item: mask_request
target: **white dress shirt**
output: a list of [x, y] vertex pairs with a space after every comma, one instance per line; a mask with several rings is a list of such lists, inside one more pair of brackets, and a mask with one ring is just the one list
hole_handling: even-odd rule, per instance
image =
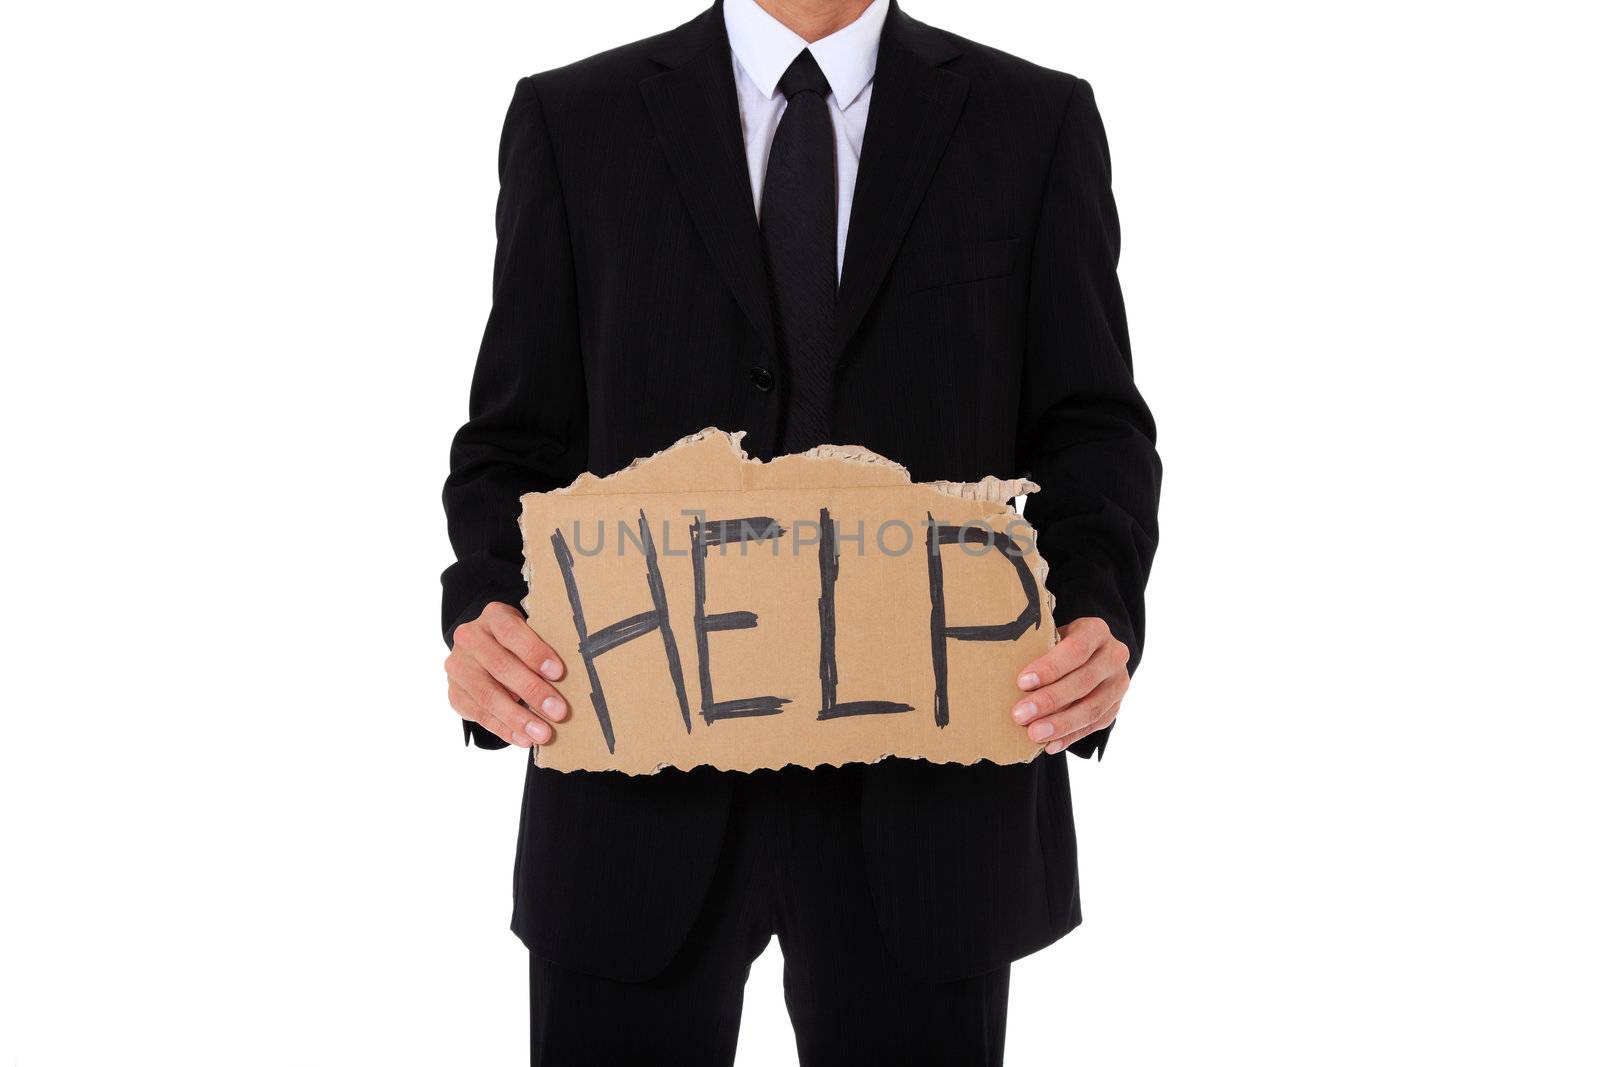
[[777, 84], [800, 52], [809, 48], [832, 89], [828, 99], [835, 138], [838, 272], [842, 273], [851, 206], [866, 126], [881, 31], [889, 9], [889, 0], [875, 0], [853, 23], [820, 40], [809, 44], [751, 0], [724, 0], [723, 12], [733, 57], [734, 76], [753, 197], [758, 217], [770, 146], [787, 102]]

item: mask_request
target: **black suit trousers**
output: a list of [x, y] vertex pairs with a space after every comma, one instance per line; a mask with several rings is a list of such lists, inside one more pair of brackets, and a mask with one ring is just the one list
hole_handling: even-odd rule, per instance
[[624, 982], [568, 970], [532, 954], [530, 968], [532, 1063], [537, 1067], [559, 1067], [681, 1064], [690, 1067], [733, 1064], [744, 988], [751, 964], [776, 934], [784, 955], [784, 990], [802, 1064], [808, 1067], [990, 1065], [1002, 1063], [1009, 966], [952, 982], [918, 982], [894, 961], [881, 934], [863, 863], [860, 812], [862, 767], [756, 771], [734, 785], [725, 841], [706, 900], [685, 945], [665, 971], [644, 982]]

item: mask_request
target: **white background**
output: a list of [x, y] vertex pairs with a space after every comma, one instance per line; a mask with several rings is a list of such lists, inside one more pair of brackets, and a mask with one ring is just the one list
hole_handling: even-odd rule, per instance
[[[1133, 2], [1090, 4], [911, 0], [921, 19], [1092, 80], [1110, 133], [1125, 234], [1123, 273], [1141, 382], [1159, 418], [1167, 476], [1146, 659], [1104, 764], [1073, 764], [1087, 925], [1013, 971], [1011, 1064], [1595, 1063], [1597, 1044], [1595, 546], [1597, 217], [1592, 34], [1578, 4]], [[683, 22], [698, 3], [90, 3], [10, 5], [0, 46], [5, 611], [0, 1064], [511, 1064], [526, 1061], [525, 955], [506, 927], [521, 759], [464, 748], [444, 697], [435, 576], [449, 559], [438, 495], [488, 303], [497, 133], [516, 78]], [[794, 1063], [774, 948], [758, 963], [748, 991], [740, 1064]]]

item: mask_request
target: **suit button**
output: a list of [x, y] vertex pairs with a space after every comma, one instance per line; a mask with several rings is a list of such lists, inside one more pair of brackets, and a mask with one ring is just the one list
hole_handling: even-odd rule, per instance
[[771, 372], [761, 367], [755, 367], [750, 370], [750, 380], [757, 389], [763, 392], [771, 392], [775, 385], [775, 379]]

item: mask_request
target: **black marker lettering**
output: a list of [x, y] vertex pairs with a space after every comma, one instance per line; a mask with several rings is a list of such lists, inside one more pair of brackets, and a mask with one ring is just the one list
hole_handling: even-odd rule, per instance
[[[1036, 584], [1026, 568], [1024, 554], [1010, 537], [984, 526], [938, 524], [930, 514], [926, 523], [931, 615], [932, 656], [935, 680], [934, 712], [936, 725], [942, 728], [949, 722], [947, 641], [952, 640], [977, 641], [1012, 641], [1040, 623], [1040, 598]], [[946, 617], [941, 546], [954, 543], [966, 544], [973, 541], [989, 543], [1003, 552], [1012, 565], [1025, 593], [1027, 604], [1017, 618], [1009, 623], [948, 627]]]
[[914, 710], [911, 705], [882, 700], [866, 700], [841, 703], [837, 702], [838, 670], [836, 651], [837, 624], [836, 615], [836, 585], [839, 577], [840, 561], [837, 532], [828, 511], [825, 507], [820, 514], [819, 566], [821, 577], [821, 591], [818, 602], [821, 640], [820, 669], [822, 705], [817, 719], [822, 720], [861, 715], [902, 713]]
[[551, 541], [572, 611], [580, 652], [590, 681], [592, 702], [609, 751], [615, 753], [616, 745], [614, 731], [597, 668], [597, 659], [606, 652], [654, 630], [661, 631], [671, 676], [686, 731], [691, 729], [691, 720], [678, 650], [671, 629], [665, 592], [654, 545], [645, 515], [641, 509], [639, 520], [640, 543], [645, 560], [647, 581], [654, 609], [624, 619], [591, 634], [587, 628], [573, 568], [573, 557], [559, 528], [552, 534]]
[[778, 714], [789, 699], [775, 696], [757, 696], [719, 702], [714, 699], [709, 656], [709, 633], [754, 628], [758, 625], [758, 616], [749, 610], [706, 614], [706, 561], [708, 548], [740, 543], [742, 554], [746, 542], [772, 540], [776, 551], [776, 540], [786, 532], [770, 516], [737, 519], [705, 521], [698, 517], [691, 523], [691, 550], [695, 595], [695, 627], [702, 701], [701, 713], [708, 724], [721, 719]]

